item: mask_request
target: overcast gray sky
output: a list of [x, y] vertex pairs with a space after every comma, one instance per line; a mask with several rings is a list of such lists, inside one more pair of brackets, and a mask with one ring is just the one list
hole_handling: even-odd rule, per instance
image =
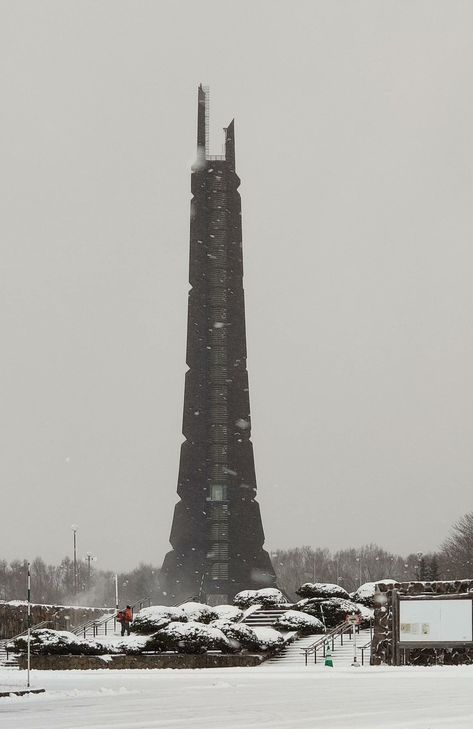
[[473, 235], [473, 4], [456, 0], [277, 1], [14, 0], [0, 2], [0, 252], [0, 415], [2, 508], [0, 558], [43, 556], [56, 561], [72, 548], [71, 524], [78, 524], [79, 553], [94, 552], [101, 567], [127, 568], [142, 560], [160, 564], [166, 550], [176, 494], [185, 365], [190, 172], [195, 150], [196, 92], [199, 81], [211, 85], [212, 145], [218, 153], [222, 128], [235, 116], [238, 169], [242, 195], [250, 391], [257, 476], [268, 549], [306, 544], [339, 548], [371, 541], [401, 552], [435, 549], [457, 517], [472, 509]]

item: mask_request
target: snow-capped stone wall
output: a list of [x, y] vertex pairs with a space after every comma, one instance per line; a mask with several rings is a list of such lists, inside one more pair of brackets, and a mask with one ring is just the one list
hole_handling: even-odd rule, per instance
[[[77, 606], [64, 606], [41, 604], [33, 604], [31, 608], [32, 625], [45, 621], [51, 621], [51, 628], [59, 630], [66, 630], [90, 620], [98, 618], [107, 612], [107, 608], [93, 608]], [[0, 602], [0, 639], [13, 637], [19, 634], [27, 628], [27, 603], [23, 601], [13, 601], [9, 602]], [[110, 609], [111, 614], [115, 611]]]

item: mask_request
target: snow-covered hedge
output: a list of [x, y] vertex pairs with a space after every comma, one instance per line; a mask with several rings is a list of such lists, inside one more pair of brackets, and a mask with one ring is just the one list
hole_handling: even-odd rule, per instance
[[360, 624], [360, 628], [368, 628], [372, 622], [374, 618], [374, 609], [368, 607], [360, 603], [355, 603], [356, 607], [360, 612], [362, 617], [362, 621]]
[[215, 610], [206, 604], [195, 602], [188, 602], [179, 606], [181, 610], [185, 613], [187, 620], [201, 623], [208, 624], [214, 620], [218, 619], [219, 616]]
[[209, 625], [222, 631], [222, 632], [231, 643], [236, 650], [247, 649], [245, 650], [256, 651], [260, 650], [260, 643], [254, 631], [247, 625], [243, 623], [236, 623], [228, 619], [223, 618], [214, 621]]
[[352, 598], [355, 602], [360, 603], [370, 608], [374, 608], [376, 600], [375, 601], [376, 585], [381, 583], [390, 586], [394, 586], [400, 584], [390, 579], [383, 579], [376, 582], [369, 582], [362, 585], [352, 594]]
[[206, 604], [195, 602], [188, 602], [176, 607], [171, 607], [159, 605], [143, 608], [137, 615], [131, 624], [131, 628], [133, 632], [150, 635], [174, 622], [178, 622], [182, 623], [190, 621], [207, 624], [214, 620], [219, 618], [219, 614], [212, 608]]
[[234, 605], [217, 605], [212, 608], [217, 615], [219, 619], [229, 620], [233, 622], [239, 621], [243, 616], [243, 611]]
[[[64, 655], [68, 654], [77, 655], [100, 655], [116, 651], [96, 640], [86, 640], [78, 638], [75, 634], [67, 631], [57, 631], [49, 629], [37, 629], [32, 631], [31, 636], [31, 651], [33, 654], [46, 655]], [[27, 638], [24, 636], [15, 639], [11, 645], [13, 652], [25, 652], [27, 649]]]
[[298, 602], [295, 607], [298, 610], [318, 618], [323, 622], [328, 629], [335, 627], [344, 621], [347, 615], [354, 613], [361, 615], [360, 609], [352, 601], [334, 597], [328, 599], [314, 598], [304, 599]]
[[133, 632], [144, 634], [153, 634], [158, 630], [165, 627], [172, 622], [186, 622], [188, 618], [182, 607], [170, 607], [159, 605], [149, 607], [144, 608], [138, 613], [131, 624], [131, 628]]
[[278, 651], [285, 645], [285, 641], [282, 635], [278, 631], [271, 627], [255, 626], [252, 629], [256, 635], [258, 642], [258, 650], [263, 651]]
[[219, 650], [226, 653], [234, 652], [235, 648], [222, 631], [217, 628], [200, 623], [191, 621], [192, 622], [172, 622], [166, 627], [158, 631], [147, 640], [144, 651], [175, 651], [181, 653], [203, 653], [209, 650]]
[[295, 592], [303, 598], [329, 598], [336, 597], [344, 599], [350, 599], [349, 593], [342, 587], [336, 584], [328, 583], [312, 583], [306, 582]]
[[257, 604], [268, 607], [286, 603], [286, 600], [282, 593], [276, 588], [265, 588], [258, 590], [244, 590], [236, 594], [233, 601], [237, 607], [244, 609]]
[[326, 632], [323, 623], [317, 618], [312, 615], [296, 610], [289, 610], [277, 619], [273, 626], [279, 630], [297, 631], [302, 634], [316, 634]]

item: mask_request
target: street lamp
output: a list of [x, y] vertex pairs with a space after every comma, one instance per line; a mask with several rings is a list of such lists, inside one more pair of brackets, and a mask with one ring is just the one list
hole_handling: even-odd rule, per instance
[[90, 590], [91, 582], [91, 561], [97, 561], [97, 557], [93, 555], [89, 552], [88, 551], [86, 557], [88, 568], [88, 590]]
[[418, 552], [417, 553], [418, 562], [417, 569], [417, 580], [421, 581], [421, 565], [423, 554], [424, 553], [420, 551]]
[[359, 586], [361, 586], [362, 582], [362, 561], [361, 556], [362, 558], [361, 552], [360, 554], [357, 558], [356, 556], [356, 560], [359, 564]]
[[76, 597], [77, 595], [77, 538], [77, 534], [78, 526], [73, 524], [71, 528], [73, 532], [73, 573], [74, 593]]

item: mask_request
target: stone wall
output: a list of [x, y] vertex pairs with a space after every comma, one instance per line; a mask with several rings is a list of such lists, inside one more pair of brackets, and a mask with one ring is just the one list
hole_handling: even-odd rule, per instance
[[[246, 667], [260, 665], [264, 659], [262, 655], [252, 654], [186, 654], [165, 653], [161, 654], [129, 655], [87, 656], [47, 655], [49, 656], [31, 655], [31, 668], [37, 670], [79, 670], [114, 669], [160, 669], [164, 668], [181, 669], [189, 669], [223, 667]], [[27, 658], [24, 653], [19, 659], [20, 669], [27, 669]]]
[[[34, 604], [31, 609], [32, 626], [46, 620], [51, 621], [51, 628], [59, 630], [65, 630], [101, 616], [109, 609], [104, 608], [75, 607]], [[7, 603], [0, 603], [0, 639], [13, 637], [27, 629], [27, 603], [16, 601]], [[113, 614], [113, 609], [109, 610]]]
[[[387, 585], [380, 582], [377, 586], [377, 593], [375, 597], [374, 622], [371, 656], [371, 665], [378, 665], [385, 664], [392, 665], [394, 661], [393, 648], [393, 615], [392, 604], [393, 588], [397, 590], [400, 595], [443, 595], [467, 593], [473, 590], [473, 580], [453, 580], [451, 581], [419, 582], [413, 581]], [[473, 663], [473, 649], [465, 646], [457, 646], [450, 648], [409, 648], [408, 663], [415, 665], [453, 664]]]

